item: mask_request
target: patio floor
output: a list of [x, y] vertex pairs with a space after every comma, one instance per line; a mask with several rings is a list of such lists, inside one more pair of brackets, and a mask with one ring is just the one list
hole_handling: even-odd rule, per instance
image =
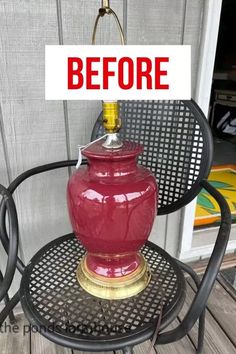
[[[220, 274], [215, 285], [212, 293], [208, 302], [207, 310], [204, 353], [209, 354], [236, 354], [236, 292], [225, 280]], [[82, 352], [78, 351], [74, 351], [56, 345], [50, 342], [38, 333], [28, 332], [27, 321], [23, 315], [19, 314], [17, 317], [17, 326], [14, 334], [9, 332], [0, 334], [0, 354], [81, 354]], [[163, 346], [159, 346], [151, 353], [165, 354], [163, 353], [180, 354], [188, 354], [195, 353], [195, 349], [197, 336], [197, 325], [195, 325], [190, 334], [180, 341], [175, 343]], [[190, 304], [195, 292], [192, 282], [188, 280], [188, 285], [186, 301], [183, 309], [179, 317], [174, 324], [177, 325], [179, 320], [184, 316]], [[135, 347], [135, 354], [147, 354], [149, 343], [147, 342], [139, 346]], [[23, 327], [25, 330], [25, 335], [23, 335]], [[113, 354], [111, 351], [106, 353]], [[116, 353], [122, 354], [117, 351]]]

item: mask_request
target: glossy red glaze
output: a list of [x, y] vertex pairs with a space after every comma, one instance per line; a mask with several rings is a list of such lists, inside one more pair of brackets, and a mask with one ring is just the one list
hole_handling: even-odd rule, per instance
[[109, 277], [120, 277], [132, 273], [139, 265], [140, 259], [137, 253], [146, 241], [150, 233], [157, 210], [157, 186], [155, 178], [149, 170], [136, 164], [136, 158], [143, 150], [141, 146], [135, 143], [125, 141], [123, 147], [117, 150], [109, 150], [102, 147], [103, 142], [99, 141], [83, 151], [83, 155], [87, 157], [89, 165], [80, 167], [71, 177], [68, 183], [67, 194], [67, 199], [70, 218], [74, 232], [79, 240], [84, 246], [88, 252], [87, 259], [87, 265], [90, 270], [98, 275]]

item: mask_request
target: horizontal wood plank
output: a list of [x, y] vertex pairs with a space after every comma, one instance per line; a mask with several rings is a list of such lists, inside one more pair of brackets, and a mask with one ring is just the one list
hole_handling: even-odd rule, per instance
[[[194, 353], [196, 352], [195, 348], [191, 342], [188, 336], [186, 336], [177, 342], [172, 343], [164, 345], [157, 345], [156, 347], [158, 354], [165, 354], [169, 353], [174, 354], [180, 354], [187, 353], [189, 354]], [[169, 325], [165, 331], [174, 329], [175, 328], [178, 326], [179, 322], [180, 321], [176, 320], [171, 324]]]
[[182, 31], [182, 27], [184, 16], [185, 1], [183, 0], [176, 1], [168, 0], [162, 0], [156, 1], [148, 0], [144, 1], [140, 0], [128, 0], [128, 9], [127, 44], [142, 44], [146, 45], [165, 44], [181, 44]]
[[[207, 259], [197, 260], [199, 261], [189, 262], [188, 265], [198, 274], [203, 274], [205, 271], [209, 261], [209, 258], [205, 258]], [[224, 256], [224, 259], [221, 266], [221, 270], [227, 269], [232, 267], [236, 266], [236, 254], [234, 253], [230, 254], [228, 254]]]
[[[10, 173], [12, 179], [26, 170], [38, 165], [60, 160], [67, 159], [65, 128], [62, 102], [56, 101], [45, 101], [45, 80], [44, 76], [45, 44], [58, 44], [57, 10], [55, 1], [49, 1], [46, 5], [44, 0], [10, 0], [1, 0], [0, 5], [1, 26], [0, 39], [1, 46], [0, 65], [0, 75], [1, 79], [0, 92], [0, 97], [2, 105], [2, 117], [9, 161]], [[60, 169], [50, 173], [46, 173], [31, 178], [24, 182], [15, 193], [16, 202], [18, 211], [22, 248], [26, 262], [30, 259], [35, 252], [46, 243], [56, 237], [69, 232], [71, 228], [66, 207], [66, 185], [68, 178], [68, 169]]]
[[[217, 280], [209, 297], [207, 304], [208, 310], [214, 318], [215, 320], [224, 331], [230, 339], [236, 347], [236, 326], [231, 325], [234, 323], [236, 316], [236, 302], [232, 300], [231, 296], [222, 286]], [[193, 287], [193, 281], [189, 280], [190, 283]]]
[[72, 350], [55, 344], [47, 339], [39, 333], [33, 333], [32, 331], [31, 336], [31, 353], [29, 354], [72, 354]]
[[234, 299], [235, 302], [236, 300], [236, 291], [232, 286], [226, 279], [222, 274], [219, 274], [217, 278], [217, 279], [224, 289], [231, 295], [232, 299]]
[[30, 354], [30, 336], [28, 330], [29, 326], [28, 322], [23, 315], [16, 315], [16, 324], [10, 325], [7, 320], [1, 327], [0, 340], [0, 354]]
[[[85, 352], [74, 350], [73, 349], [73, 354], [84, 354]], [[114, 354], [114, 352], [110, 351], [106, 352], [99, 352], [99, 354]], [[86, 354], [95, 354], [95, 352], [87, 352], [86, 350]]]
[[185, 18], [183, 24], [184, 25], [183, 32], [183, 38], [182, 40], [184, 45], [191, 45], [191, 77], [192, 93], [192, 97], [194, 97], [195, 93], [197, 78], [197, 74], [199, 62], [199, 55], [201, 39], [202, 31], [202, 22], [204, 6], [204, 0], [186, 0], [186, 5]]
[[[234, 354], [236, 350], [235, 346], [233, 344], [229, 338], [224, 332], [215, 320], [211, 314], [207, 309], [206, 314], [206, 319], [204, 347], [204, 354], [220, 354], [225, 353], [230, 354]], [[187, 312], [190, 306], [195, 295], [195, 293], [189, 285], [187, 288], [186, 299], [185, 303], [179, 317], [181, 321]], [[198, 321], [192, 329], [189, 334], [189, 335], [195, 346], [197, 345], [198, 329]]]
[[[156, 354], [156, 352], [159, 354], [165, 354], [169, 353], [174, 354], [181, 354], [186, 353], [191, 354], [196, 352], [195, 348], [192, 344], [188, 336], [187, 336], [177, 342], [164, 345], [158, 345], [149, 352], [150, 348], [150, 341], [146, 341], [134, 347], [134, 353], [137, 354]], [[176, 320], [171, 324], [169, 325], [165, 331], [174, 329], [174, 328], [178, 326], [179, 322], [180, 321]], [[119, 351], [115, 354], [122, 354], [122, 351]]]

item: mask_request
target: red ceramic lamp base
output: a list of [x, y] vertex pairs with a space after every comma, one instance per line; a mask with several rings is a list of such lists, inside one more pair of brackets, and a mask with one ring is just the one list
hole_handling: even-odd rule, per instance
[[122, 146], [118, 149], [108, 149], [104, 147], [102, 141], [98, 141], [89, 147], [83, 150], [83, 154], [88, 160], [88, 165], [80, 167], [69, 179], [67, 193], [68, 208], [71, 222], [75, 235], [88, 253], [80, 263], [77, 270], [77, 278], [80, 284], [88, 293], [104, 299], [121, 299], [133, 296], [144, 290], [150, 280], [150, 270], [143, 256], [138, 252], [146, 242], [151, 231], [157, 209], [157, 199], [158, 189], [155, 178], [149, 170], [137, 164], [137, 157], [143, 150], [142, 146], [134, 142], [124, 141]]
[[140, 261], [138, 267], [132, 272], [127, 275], [118, 277], [111, 277], [103, 276], [99, 275], [92, 271], [88, 268], [87, 259], [87, 255], [82, 259], [78, 266], [77, 271], [77, 279], [83, 289], [89, 293], [95, 296], [100, 298], [113, 300], [118, 299], [122, 299], [130, 297], [136, 295], [140, 292], [145, 289], [149, 282], [151, 277], [150, 269], [146, 261], [142, 255], [138, 254]]

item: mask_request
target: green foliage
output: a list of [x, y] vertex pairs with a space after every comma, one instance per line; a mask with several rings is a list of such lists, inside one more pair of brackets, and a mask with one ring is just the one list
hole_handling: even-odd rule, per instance
[[210, 199], [208, 198], [207, 194], [210, 195], [207, 193], [201, 192], [198, 197], [198, 201], [197, 201], [199, 205], [203, 207], [205, 210], [207, 207], [207, 211], [209, 209], [214, 209], [214, 206]]
[[217, 189], [226, 189], [231, 188], [234, 186], [227, 183], [218, 181], [213, 181], [209, 180], [208, 182], [214, 187]]

